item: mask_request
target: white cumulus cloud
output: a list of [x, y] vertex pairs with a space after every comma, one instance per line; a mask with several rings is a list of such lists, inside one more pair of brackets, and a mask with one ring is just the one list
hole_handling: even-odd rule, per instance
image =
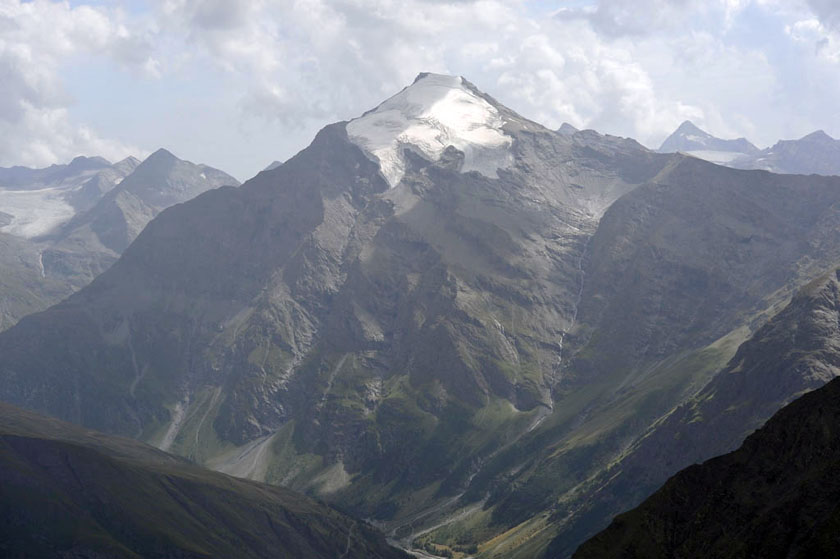
[[74, 102], [62, 85], [60, 73], [75, 57], [104, 53], [121, 65], [136, 68], [143, 72], [155, 72], [154, 58], [143, 54], [143, 43], [114, 18], [114, 14], [88, 6], [71, 7], [65, 2], [2, 0], [0, 4], [0, 73], [3, 77], [0, 87], [0, 164], [20, 164], [38, 166], [66, 160], [80, 154], [100, 155], [112, 158], [124, 157], [131, 150], [122, 143], [101, 138], [87, 126], [73, 121], [69, 109]]

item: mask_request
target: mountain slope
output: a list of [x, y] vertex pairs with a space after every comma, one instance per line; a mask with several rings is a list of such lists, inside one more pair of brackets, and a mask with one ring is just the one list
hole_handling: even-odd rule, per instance
[[[840, 258], [837, 234], [840, 185], [836, 179], [736, 171], [691, 158], [677, 158], [650, 184], [641, 185], [615, 202], [602, 217], [597, 231], [588, 243], [576, 323], [565, 338], [565, 366], [553, 393], [555, 412], [532, 434], [493, 458], [472, 481], [470, 498], [478, 500], [489, 493], [488, 510], [483, 519], [458, 522], [430, 535], [437, 541], [454, 542], [465, 533], [487, 531], [494, 539], [488, 541], [484, 557], [527, 557], [542, 554], [549, 538], [556, 537], [553, 557], [567, 556], [584, 539], [606, 525], [614, 514], [635, 504], [664, 479], [648, 485], [645, 478], [656, 473], [656, 461], [643, 459], [619, 484], [603, 490], [604, 501], [595, 499], [600, 486], [616, 474], [614, 467], [635, 443], [680, 403], [692, 397], [733, 357], [739, 344], [783, 305], [796, 287], [821, 274]], [[746, 433], [738, 423], [723, 425], [715, 434], [739, 442]], [[699, 440], [697, 452], [720, 452]], [[496, 538], [500, 531], [510, 530], [503, 538]], [[663, 452], [671, 453], [667, 440]]]
[[840, 279], [835, 271], [804, 287], [787, 306], [743, 344], [725, 367], [713, 377], [709, 383], [684, 403], [664, 415], [636, 440], [628, 444], [619, 457], [598, 476], [581, 489], [579, 500], [584, 506], [567, 520], [548, 556], [565, 556], [611, 514], [634, 506], [680, 469], [732, 450], [781, 407], [805, 392], [819, 387], [840, 374]]
[[386, 545], [383, 537], [363, 524], [293, 492], [240, 480], [211, 472], [131, 440], [108, 437], [0, 403], [0, 524], [0, 553], [5, 557], [30, 556], [75, 557], [177, 557], [181, 558], [216, 557], [270, 558], [279, 557], [317, 557], [397, 558], [405, 555]]
[[557, 134], [558, 133], [562, 135], [572, 135], [580, 131], [580, 130], [568, 123], [564, 122], [557, 130]]
[[32, 189], [49, 185], [56, 186], [70, 182], [77, 182], [76, 178], [86, 175], [96, 174], [112, 165], [102, 157], [88, 157], [80, 156], [75, 158], [69, 164], [55, 164], [45, 168], [31, 168], [20, 166], [5, 168], [0, 167], [0, 184], [5, 188], [13, 188]]
[[[836, 555], [840, 546], [837, 536], [839, 487], [836, 482], [836, 471], [840, 463], [840, 380], [835, 379], [823, 387], [803, 396], [777, 413], [760, 429], [750, 436], [737, 451], [681, 471], [636, 509], [618, 516], [607, 529], [581, 546], [574, 557], [646, 557], [827, 557]], [[836, 375], [840, 361], [837, 332], [837, 279], [828, 290], [833, 292], [832, 319], [809, 314], [782, 340], [783, 344], [772, 347], [770, 356], [744, 356], [744, 362], [761, 368], [761, 383], [749, 385], [750, 392], [760, 393], [762, 386], [774, 387], [778, 374], [787, 379], [813, 376], [821, 380], [823, 364]], [[781, 354], [785, 356], [782, 361], [773, 362], [770, 357]], [[815, 295], [828, 296], [824, 287]], [[770, 337], [779, 334], [773, 331], [765, 333]]]
[[8, 234], [0, 233], [0, 331], [9, 328], [25, 315], [42, 310], [59, 301], [69, 293], [66, 282], [53, 278], [44, 278], [40, 248], [38, 244], [27, 239]]

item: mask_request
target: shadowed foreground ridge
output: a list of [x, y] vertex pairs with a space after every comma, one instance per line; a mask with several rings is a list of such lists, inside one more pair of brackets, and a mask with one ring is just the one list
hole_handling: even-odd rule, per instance
[[383, 538], [367, 526], [295, 492], [237, 479], [205, 470], [140, 443], [93, 432], [0, 403], [0, 557], [141, 558], [194, 558], [217, 557], [258, 558], [398, 558], [406, 556], [386, 544]]
[[637, 508], [616, 518], [608, 528], [581, 546], [575, 558], [758, 557], [775, 558], [837, 557], [840, 552], [840, 484], [837, 473], [840, 462], [840, 382], [836, 379], [822, 388], [807, 394], [781, 410], [734, 452], [685, 469], [671, 479], [656, 493]]

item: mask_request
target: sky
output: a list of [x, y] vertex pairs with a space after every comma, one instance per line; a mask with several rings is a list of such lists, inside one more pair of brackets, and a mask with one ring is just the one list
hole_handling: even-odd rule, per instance
[[564, 123], [633, 138], [654, 149], [686, 118], [720, 138], [745, 136], [761, 147], [821, 130], [840, 138], [840, 4], [837, 0], [219, 0], [102, 0], [96, 1], [0, 0], [0, 166], [41, 166], [68, 161], [78, 155], [100, 155], [114, 161], [131, 154], [142, 158], [162, 146], [184, 159], [213, 165], [245, 181], [274, 160], [285, 160], [306, 146], [323, 125], [357, 117], [407, 85], [423, 70], [463, 76], [502, 103], [527, 117], [554, 129]]

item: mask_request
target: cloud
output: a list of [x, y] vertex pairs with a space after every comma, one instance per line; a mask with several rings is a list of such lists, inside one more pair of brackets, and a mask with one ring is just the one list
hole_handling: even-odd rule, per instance
[[785, 27], [786, 32], [794, 42], [812, 47], [815, 55], [823, 61], [835, 64], [840, 63], [840, 4], [833, 0], [805, 0], [805, 6], [801, 6], [794, 21]]
[[129, 149], [120, 143], [103, 139], [88, 127], [74, 123], [67, 110], [73, 101], [65, 91], [59, 76], [60, 70], [75, 56], [105, 52], [122, 66], [134, 68], [143, 73], [153, 73], [157, 70], [153, 58], [144, 54], [144, 42], [132, 34], [108, 12], [88, 6], [71, 8], [68, 4], [38, 0], [31, 2], [2, 0], [0, 8], [0, 111], [0, 164], [44, 165], [68, 159], [80, 154], [93, 154], [114, 157], [127, 155]]
[[[354, 117], [410, 83], [419, 71], [436, 71], [462, 74], [525, 115], [555, 127], [565, 119], [577, 125], [599, 125], [644, 137], [663, 134], [669, 126], [702, 111], [679, 101], [658, 101], [656, 86], [632, 47], [610, 45], [592, 28], [559, 18], [535, 19], [520, 4], [490, 0], [452, 2], [411, 0], [299, 0], [295, 2], [228, 2], [229, 17], [198, 18], [197, 14], [219, 14], [216, 0], [169, 0], [158, 6], [173, 28], [189, 28], [188, 42], [197, 57], [206, 57], [227, 73], [240, 76], [244, 88], [238, 105], [246, 118], [303, 130], [313, 125]], [[611, 2], [614, 14], [619, 3]]]
[[840, 4], [835, 0], [807, 0], [808, 5], [824, 27], [837, 31], [840, 30]]
[[555, 12], [554, 17], [561, 20], [574, 21], [587, 21], [597, 33], [608, 37], [647, 36], [666, 31], [680, 31], [701, 27], [707, 28], [712, 21], [721, 29], [726, 29], [731, 25], [733, 18], [749, 4], [751, 0], [601, 0], [590, 6], [561, 8]]
[[594, 5], [580, 8], [562, 8], [556, 12], [555, 17], [562, 20], [587, 20], [597, 32], [611, 36], [646, 35], [659, 31], [663, 28], [673, 28], [682, 27], [686, 22], [691, 11], [704, 4], [698, 0], [639, 0], [635, 2], [629, 2], [625, 0], [603, 0]]
[[422, 69], [445, 69], [444, 53], [448, 45], [437, 40], [460, 26], [460, 22], [479, 19], [485, 22], [503, 7], [495, 2], [430, 5], [426, 2], [300, 0], [295, 2], [229, 2], [225, 9], [235, 15], [223, 18], [226, 25], [219, 25], [216, 18], [198, 18], [197, 14], [216, 13], [215, 0], [189, 0], [178, 2], [165, 2], [161, 7], [172, 27], [189, 29], [188, 44], [197, 56], [206, 56], [224, 71], [244, 77], [240, 107], [247, 113], [258, 118], [273, 118], [287, 125], [298, 125], [313, 119], [341, 118], [360, 110], [361, 104], [378, 103], [384, 95], [404, 86]]
[[130, 148], [117, 141], [102, 138], [87, 126], [75, 124], [65, 108], [44, 108], [36, 109], [24, 103], [20, 114], [15, 123], [0, 121], [0, 154], [8, 154], [5, 165], [24, 165], [38, 167], [61, 161], [65, 163], [77, 155], [98, 155], [113, 161], [119, 160], [130, 154], [143, 155], [142, 151], [135, 148]]
[[678, 103], [662, 102], [658, 97], [655, 86], [649, 74], [626, 48], [600, 43], [591, 31], [570, 26], [560, 26], [554, 29], [565, 36], [566, 41], [559, 44], [546, 34], [536, 34], [525, 39], [508, 57], [495, 60], [494, 69], [499, 72], [498, 87], [513, 104], [525, 108], [532, 118], [553, 127], [565, 120], [579, 127], [590, 127], [644, 138], [664, 132], [674, 123], [699, 114], [699, 109]]
[[786, 27], [786, 31], [794, 41], [812, 45], [816, 55], [831, 63], [840, 63], [840, 37], [825, 25], [818, 18], [811, 18], [798, 21]]

